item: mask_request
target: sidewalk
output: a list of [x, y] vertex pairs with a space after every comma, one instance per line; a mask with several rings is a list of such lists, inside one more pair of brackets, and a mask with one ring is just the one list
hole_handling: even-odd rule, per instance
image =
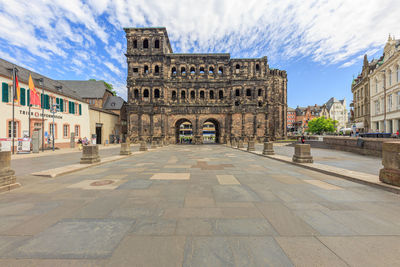
[[[16, 153], [10, 157], [13, 160], [28, 158], [36, 157], [40, 157], [52, 155], [57, 155], [71, 153], [77, 152], [81, 152], [78, 147], [78, 145], [77, 144], [75, 148], [68, 148], [56, 149], [55, 151], [49, 150], [46, 149], [43, 153], [40, 149], [40, 153], [32, 153], [32, 152], [28, 154], [18, 154]], [[102, 145], [97, 145], [99, 146], [99, 150], [110, 149], [118, 147], [120, 147], [120, 144], [111, 144], [106, 146]]]

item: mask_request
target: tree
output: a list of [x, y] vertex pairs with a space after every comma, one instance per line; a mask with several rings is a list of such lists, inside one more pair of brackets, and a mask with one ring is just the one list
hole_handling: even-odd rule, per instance
[[[108, 90], [112, 92], [115, 97], [116, 93], [115, 89], [114, 89], [112, 84], [108, 83], [103, 80], [98, 80], [101, 81], [102, 81]], [[89, 79], [89, 81], [96, 81], [96, 79]]]
[[325, 132], [333, 132], [337, 129], [336, 128], [337, 121], [333, 120], [329, 118], [327, 119], [323, 116], [321, 117], [315, 118], [308, 122], [308, 131], [314, 134], [321, 134]]

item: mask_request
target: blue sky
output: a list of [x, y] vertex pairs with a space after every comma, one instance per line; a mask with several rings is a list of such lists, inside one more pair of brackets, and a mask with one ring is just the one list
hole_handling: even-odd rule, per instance
[[0, 57], [55, 79], [76, 79], [83, 80], [92, 78], [105, 80], [113, 84], [119, 94], [126, 99], [126, 62], [125, 57], [126, 43], [123, 27], [151, 27], [162, 26], [167, 28], [174, 52], [224, 52], [231, 53], [231, 57], [268, 57], [270, 67], [288, 70], [288, 105], [292, 107], [325, 103], [330, 97], [346, 98], [349, 105], [352, 98], [350, 87], [353, 76], [360, 72], [364, 53], [368, 53], [369, 59], [378, 58], [381, 54], [389, 33], [399, 38], [400, 34], [399, 20], [400, 0], [291, 0], [239, 0], [179, 0], [160, 1], [142, 0], [90, 0], [86, 1], [68, 0], [32, 0], [28, 1], [14, 0], [0, 0]]

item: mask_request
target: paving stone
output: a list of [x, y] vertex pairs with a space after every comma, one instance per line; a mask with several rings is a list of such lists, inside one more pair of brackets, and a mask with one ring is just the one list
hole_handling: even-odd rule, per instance
[[212, 231], [214, 219], [208, 219], [196, 218], [194, 219], [179, 219], [177, 225], [176, 233], [177, 235], [181, 235], [190, 236], [188, 235], [199, 236], [212, 235]]
[[318, 187], [323, 189], [330, 190], [341, 190], [342, 188], [319, 180], [303, 180], [303, 181]]
[[237, 235], [253, 236], [262, 235], [276, 235], [276, 232], [268, 222], [267, 220], [263, 219], [217, 219], [214, 224], [213, 230], [213, 234], [218, 235], [230, 235], [228, 236]]
[[352, 236], [346, 237], [333, 236], [329, 237], [318, 237], [318, 239], [337, 255], [345, 261], [351, 266], [398, 266], [400, 262], [400, 255], [399, 251], [400, 245], [400, 236]]
[[347, 266], [347, 264], [331, 251], [323, 244], [319, 240], [314, 237], [274, 237], [289, 258], [293, 262], [295, 266], [326, 266], [326, 267], [330, 266], [334, 267], [339, 266]]
[[154, 180], [189, 180], [190, 178], [190, 173], [156, 173], [149, 179]]
[[129, 233], [131, 234], [140, 235], [174, 235], [175, 233], [176, 224], [177, 224], [176, 220], [169, 220], [163, 219], [157, 218], [159, 219], [136, 219], [136, 221]]
[[61, 221], [48, 229], [30, 239], [23, 245], [15, 250], [11, 255], [17, 258], [84, 258], [102, 258], [109, 257], [122, 238], [132, 225], [133, 221], [129, 220], [101, 219], [67, 219]]
[[261, 212], [268, 220], [273, 226], [280, 235], [285, 236], [313, 235], [318, 234], [310, 225], [305, 222], [294, 213], [281, 203], [275, 202], [271, 202], [267, 203], [261, 203], [255, 204]]
[[200, 197], [186, 196], [185, 199], [185, 207], [215, 207], [215, 202], [213, 198], [207, 197]]
[[159, 208], [149, 207], [128, 207], [124, 208], [118, 208], [112, 211], [110, 215], [110, 217], [117, 218], [134, 218], [153, 217], [158, 217], [162, 216], [164, 212], [163, 209]]
[[224, 185], [238, 185], [240, 184], [238, 180], [232, 175], [216, 175], [218, 180], [219, 184]]
[[257, 194], [247, 187], [242, 186], [238, 185], [217, 185], [213, 187], [215, 199], [218, 202], [247, 202], [260, 201], [260, 199]]
[[300, 211], [295, 211], [295, 214], [301, 218], [316, 230], [322, 235], [356, 235], [357, 233], [346, 227], [342, 224], [333, 219], [327, 215], [320, 211], [314, 210], [304, 210]]
[[130, 180], [120, 185], [117, 189], [125, 189], [123, 190], [132, 189], [144, 189], [149, 188], [152, 183], [152, 181], [146, 180]]
[[182, 266], [185, 240], [185, 237], [181, 237], [177, 236], [169, 237], [141, 236], [136, 236], [128, 235], [120, 244], [109, 261], [108, 260], [106, 266], [166, 266], [164, 267], [173, 266]]

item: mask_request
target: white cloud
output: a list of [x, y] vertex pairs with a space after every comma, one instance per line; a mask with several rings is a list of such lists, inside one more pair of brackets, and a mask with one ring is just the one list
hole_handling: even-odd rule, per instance
[[118, 75], [122, 75], [120, 74], [122, 73], [120, 69], [110, 62], [104, 62], [104, 65], [108, 67], [106, 68], [108, 68], [113, 72]]
[[[336, 64], [343, 69], [361, 61], [363, 53], [374, 54], [382, 48], [390, 32], [400, 38], [399, 17], [400, 1], [396, 0], [306, 0], [302, 1], [282, 0], [188, 0], [183, 2], [175, 0], [164, 1], [150, 0], [90, 0], [86, 1], [72, 0], [29, 0], [0, 0], [0, 57], [17, 63], [23, 66], [34, 65], [35, 61], [41, 62], [44, 68], [59, 68], [56, 62], [64, 62], [65, 69], [74, 71], [78, 75], [89, 75], [112, 82], [121, 92], [125, 92], [126, 68], [126, 60], [124, 54], [126, 46], [121, 27], [166, 27], [175, 52], [224, 52], [231, 53], [232, 57], [255, 57], [268, 56], [272, 68], [287, 62], [308, 58], [320, 64]], [[3, 43], [8, 43], [9, 49], [4, 47]]]

